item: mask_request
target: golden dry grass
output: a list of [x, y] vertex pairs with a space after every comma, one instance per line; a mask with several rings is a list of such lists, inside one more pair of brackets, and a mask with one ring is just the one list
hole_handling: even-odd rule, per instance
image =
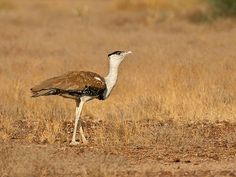
[[[42, 140], [47, 138], [49, 142], [54, 142], [56, 136], [61, 130], [62, 122], [74, 119], [74, 102], [55, 97], [32, 99], [30, 95], [29, 88], [40, 81], [50, 77], [64, 73], [71, 70], [91, 70], [105, 75], [107, 71], [107, 61], [106, 56], [109, 52], [117, 49], [132, 50], [134, 54], [128, 58], [121, 66], [118, 84], [108, 101], [101, 102], [97, 101], [87, 104], [83, 113], [95, 120], [110, 120], [115, 121], [151, 119], [160, 120], [174, 120], [178, 122], [208, 120], [212, 121], [223, 120], [234, 122], [236, 113], [235, 100], [236, 87], [235, 82], [235, 61], [233, 57], [235, 40], [233, 36], [235, 30], [228, 31], [224, 29], [214, 31], [210, 27], [186, 25], [183, 21], [180, 25], [170, 24], [167, 30], [165, 25], [161, 27], [147, 28], [134, 22], [129, 24], [124, 21], [122, 26], [116, 23], [116, 17], [107, 18], [103, 10], [109, 11], [109, 5], [105, 6], [99, 10], [89, 6], [88, 15], [83, 17], [78, 17], [74, 12], [75, 8], [86, 6], [81, 3], [73, 6], [72, 2], [61, 2], [54, 7], [50, 1], [31, 3], [26, 2], [16, 4], [17, 8], [2, 14], [1, 19], [4, 22], [0, 30], [1, 34], [1, 63], [0, 67], [1, 75], [1, 135], [2, 139], [8, 139], [13, 130], [11, 125], [15, 120], [22, 119], [35, 124], [34, 129], [41, 125], [45, 126], [41, 136]], [[100, 18], [105, 19], [100, 23], [96, 20]]]
[[145, 15], [146, 23], [150, 24], [151, 23], [155, 22], [156, 23], [173, 19], [178, 19], [178, 20], [182, 17], [186, 18], [187, 16], [190, 21], [199, 22], [208, 21], [212, 19], [210, 11], [212, 11], [212, 9], [209, 4], [208, 1], [198, 0], [187, 0], [189, 1], [181, 0], [118, 0], [116, 1], [114, 0], [112, 8], [117, 9], [122, 11], [126, 11], [141, 12]]
[[[0, 98], [0, 143], [8, 143], [15, 139], [25, 143], [69, 144], [73, 125], [75, 102], [58, 97], [45, 97], [34, 99], [30, 97], [30, 88], [42, 80], [73, 70], [88, 70], [97, 72], [104, 76], [107, 72], [107, 54], [115, 50], [133, 50], [133, 55], [128, 57], [121, 66], [118, 84], [108, 100], [89, 102], [84, 108], [82, 118], [85, 122], [85, 129], [93, 145], [97, 146], [110, 153], [120, 153], [117, 149], [131, 145], [136, 147], [143, 146], [147, 147], [160, 141], [177, 151], [187, 152], [186, 148], [200, 146], [207, 147], [206, 134], [201, 133], [205, 128], [200, 126], [192, 130], [185, 127], [189, 124], [194, 125], [200, 122], [208, 122], [210, 127], [222, 121], [235, 123], [236, 117], [236, 85], [235, 34], [236, 30], [234, 22], [230, 21], [198, 25], [189, 23], [182, 19], [178, 21], [169, 21], [162, 24], [148, 23], [141, 12], [122, 11], [112, 8], [116, 2], [109, 2], [97, 1], [95, 5], [92, 1], [81, 2], [69, 1], [61, 1], [57, 4], [50, 1], [14, 1], [8, 1], [14, 4], [11, 9], [0, 11]], [[219, 141], [223, 142], [228, 141], [229, 147], [234, 148], [235, 125], [230, 136], [226, 131]], [[109, 176], [114, 175], [103, 169], [100, 169], [101, 176]], [[152, 149], [150, 156], [155, 156], [159, 149]], [[152, 4], [160, 1], [144, 1]], [[210, 134], [210, 130], [206, 133]]]
[[191, 0], [187, 1], [181, 0], [175, 0], [177, 1], [170, 0], [164, 1], [166, 0], [130, 0], [124, 1], [126, 0], [122, 0], [120, 1], [114, 1], [115, 6], [119, 9], [124, 10], [131, 10], [129, 9], [137, 10], [141, 10], [145, 9], [148, 10], [167, 11], [172, 11], [173, 13], [178, 12], [183, 12], [181, 13], [188, 11], [195, 9], [196, 9], [196, 6], [203, 2], [200, 0]]

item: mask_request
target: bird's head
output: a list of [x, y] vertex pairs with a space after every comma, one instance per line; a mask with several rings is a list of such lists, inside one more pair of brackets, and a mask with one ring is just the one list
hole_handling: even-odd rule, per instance
[[122, 62], [126, 55], [133, 53], [131, 51], [125, 52], [127, 51], [116, 51], [114, 52], [109, 54], [108, 57], [110, 61], [110, 62], [115, 63], [120, 63]]

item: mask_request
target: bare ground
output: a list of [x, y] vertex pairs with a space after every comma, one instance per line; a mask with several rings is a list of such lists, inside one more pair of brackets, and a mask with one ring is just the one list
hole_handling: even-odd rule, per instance
[[[71, 135], [68, 131], [73, 127], [70, 122], [65, 123], [65, 127], [62, 133], [68, 133], [68, 141], [64, 141], [59, 138], [57, 143], [52, 144], [36, 142], [32, 143], [27, 143], [24, 138], [17, 135], [30, 131], [27, 127], [27, 123], [21, 122], [16, 124], [21, 126], [16, 127], [15, 134], [12, 135], [12, 140], [7, 143], [1, 143], [0, 153], [1, 165], [1, 174], [4, 176], [96, 176], [236, 176], [236, 170], [235, 166], [236, 162], [236, 143], [235, 139], [236, 131], [236, 125], [225, 122], [219, 122], [215, 124], [210, 123], [206, 123], [178, 125], [172, 122], [152, 122], [148, 121], [138, 122], [144, 134], [143, 136], [149, 138], [152, 142], [148, 144], [136, 143], [125, 143], [113, 146], [104, 144], [95, 143], [96, 140], [90, 138], [90, 145], [69, 146], [69, 139]], [[86, 132], [91, 135], [99, 129], [104, 128], [109, 129], [111, 125], [104, 122], [96, 122], [86, 121]], [[176, 139], [180, 140], [179, 145], [176, 146]], [[133, 121], [127, 123], [132, 128]], [[228, 139], [228, 134], [232, 134], [232, 139]], [[173, 146], [171, 143], [172, 138], [174, 142]], [[179, 133], [180, 129], [182, 133]]]

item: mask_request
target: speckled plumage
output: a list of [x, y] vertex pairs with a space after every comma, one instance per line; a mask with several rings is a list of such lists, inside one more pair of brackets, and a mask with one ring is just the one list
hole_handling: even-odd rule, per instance
[[87, 96], [96, 97], [100, 99], [102, 99], [103, 92], [104, 92], [106, 88], [106, 84], [104, 78], [97, 74], [92, 72], [84, 71], [73, 71], [66, 74], [46, 80], [32, 88], [31, 90], [33, 95], [31, 96], [35, 97], [42, 96], [55, 95], [59, 95], [68, 98], [77, 99], [83, 96]]

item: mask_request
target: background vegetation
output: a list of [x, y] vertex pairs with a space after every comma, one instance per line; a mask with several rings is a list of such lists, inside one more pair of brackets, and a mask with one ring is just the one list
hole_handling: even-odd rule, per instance
[[220, 16], [235, 16], [236, 14], [236, 1], [232, 0], [209, 0], [209, 4], [211, 5], [213, 10], [215, 14], [215, 15]]
[[149, 12], [148, 15], [155, 17], [158, 22], [165, 20], [170, 19], [177, 16], [184, 16], [188, 18], [193, 21], [211, 21], [216, 19], [219, 17], [234, 17], [236, 13], [236, 2], [233, 0], [209, 0], [205, 1], [201, 0], [191, 0], [187, 1], [181, 0], [166, 0], [168, 1], [162, 0], [130, 0], [126, 1], [122, 0], [120, 1], [115, 1], [115, 5], [117, 9], [124, 10], [131, 10], [135, 11], [140, 10], [144, 10]]
[[[190, 16], [212, 14], [219, 10], [219, 2], [191, 0], [187, 1], [145, 0], [131, 1], [74, 1], [62, 0], [57, 3], [53, 1], [30, 1], [26, 0], [16, 1], [3, 1], [12, 5], [9, 9], [7, 4], [0, 7], [0, 110], [0, 174], [15, 173], [20, 175], [28, 173], [40, 176], [61, 176], [71, 174], [75, 176], [136, 176], [152, 176], [168, 172], [179, 175], [206, 176], [223, 173], [235, 173], [236, 133], [236, 71], [235, 49], [236, 39], [236, 27], [233, 19], [222, 20], [198, 24], [188, 20]], [[88, 146], [69, 147], [72, 134], [75, 112], [75, 102], [58, 97], [44, 97], [35, 99], [31, 98], [30, 88], [42, 80], [74, 70], [88, 70], [100, 73], [103, 77], [107, 72], [107, 54], [116, 50], [130, 50], [134, 53], [124, 60], [121, 66], [118, 84], [107, 101], [94, 101], [86, 104], [82, 116], [86, 134], [90, 142]]]

